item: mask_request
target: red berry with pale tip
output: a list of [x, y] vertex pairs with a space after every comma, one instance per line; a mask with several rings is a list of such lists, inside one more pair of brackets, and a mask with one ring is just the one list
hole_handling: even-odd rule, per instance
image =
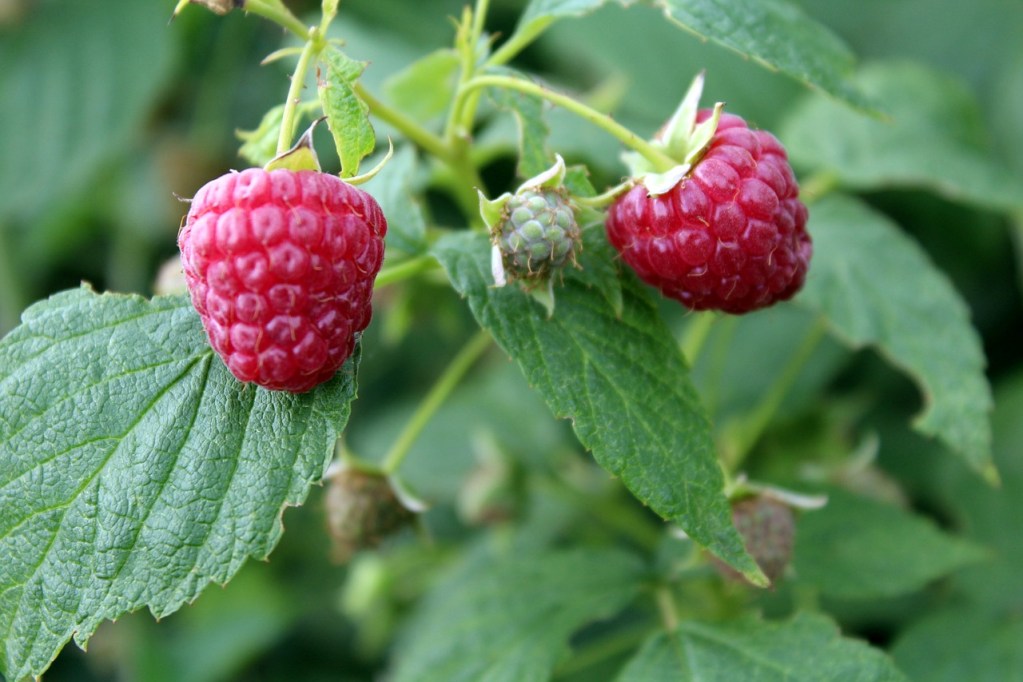
[[[744, 313], [791, 298], [803, 285], [813, 247], [806, 231], [807, 209], [799, 198], [799, 188], [782, 145], [768, 132], [750, 129], [741, 117], [724, 113], [703, 155], [680, 181], [663, 194], [652, 196], [641, 182], [617, 199], [608, 212], [606, 227], [609, 240], [640, 278], [691, 309]], [[711, 117], [711, 110], [700, 110], [697, 123]]]
[[223, 175], [201, 188], [195, 196], [178, 239], [186, 282], [194, 307], [198, 310], [211, 345], [237, 379], [270, 389], [302, 393], [330, 379], [353, 352], [356, 336], [370, 323], [373, 284], [382, 262], [387, 222], [379, 206], [370, 195], [332, 175], [311, 171], [253, 169]]

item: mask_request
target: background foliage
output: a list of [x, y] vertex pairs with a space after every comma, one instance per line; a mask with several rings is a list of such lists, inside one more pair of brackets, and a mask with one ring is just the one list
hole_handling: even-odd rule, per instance
[[[777, 55], [758, 32], [784, 23], [766, 2], [612, 3], [584, 17], [574, 16], [602, 3], [536, 2], [520, 26], [524, 2], [494, 2], [486, 28], [510, 37], [538, 16], [565, 15], [515, 61], [646, 135], [662, 123], [695, 71], [707, 69], [707, 97], [780, 136], [801, 176], [843, 191], [811, 207], [811, 228], [820, 247], [806, 290], [793, 304], [721, 323], [712, 332], [692, 376], [718, 431], [721, 453], [758, 479], [830, 495], [830, 505], [800, 517], [793, 571], [775, 592], [725, 583], [586, 454], [569, 425], [552, 417], [541, 388], [566, 380], [525, 367], [540, 396], [500, 351], [489, 354], [428, 427], [402, 466], [402, 477], [432, 507], [423, 520], [429, 542], [408, 531], [341, 567], [331, 563], [320, 487], [284, 516], [286, 531], [268, 562], [247, 562], [226, 588], [208, 588], [195, 603], [158, 622], [142, 612], [100, 626], [86, 654], [69, 645], [47, 673], [47, 680], [369, 679], [385, 670], [396, 679], [481, 679], [670, 679], [683, 649], [693, 676], [817, 679], [819, 664], [790, 657], [793, 649], [832, 653], [834, 678], [999, 681], [1018, 679], [1023, 668], [1023, 540], [1015, 528], [1023, 513], [1023, 355], [1020, 349], [1023, 215], [1023, 15], [1013, 2], [802, 0], [798, 5], [837, 36], [806, 35], [794, 54]], [[173, 254], [185, 198], [212, 177], [242, 166], [235, 129], [254, 130], [287, 89], [288, 62], [257, 65], [283, 42], [280, 29], [237, 12], [219, 18], [193, 7], [167, 26], [172, 2], [19, 0], [0, 13], [0, 333], [11, 331], [30, 302], [88, 280], [95, 289], [150, 294], [157, 267]], [[345, 445], [367, 459], [379, 458], [432, 382], [473, 328], [493, 291], [459, 258], [485, 249], [459, 236], [442, 260], [469, 306], [440, 278], [381, 290], [366, 341]], [[422, 120], [442, 121], [445, 101], [415, 90], [422, 74], [402, 70], [450, 41], [462, 1], [346, 0], [335, 29], [352, 58], [369, 62], [361, 83]], [[370, 186], [395, 226], [388, 247], [414, 254], [423, 247], [427, 225], [462, 226], [464, 218], [436, 174], [405, 148]], [[569, 162], [586, 162], [599, 189], [621, 178], [618, 143], [559, 110], [548, 110], [550, 138]], [[518, 130], [497, 100], [477, 136], [484, 179], [493, 195], [515, 185]], [[829, 334], [806, 355], [764, 438], [747, 448], [743, 427], [822, 310], [829, 311]], [[714, 36], [729, 18], [776, 63], [790, 58], [816, 90], [732, 52], [727, 40], [704, 41], [671, 22]], [[568, 315], [539, 335], [509, 335], [502, 319], [482, 319], [513, 358], [519, 345], [568, 343], [591, 322]], [[680, 335], [693, 323], [681, 309], [627, 289], [619, 293], [642, 337], [650, 306]], [[657, 628], [656, 579], [680, 570], [685, 575], [677, 622]], [[342, 377], [332, 388], [337, 414], [322, 414], [324, 438], [344, 425], [351, 388]], [[613, 472], [613, 449], [590, 433], [584, 417], [575, 424], [580, 440]], [[456, 62], [443, 50], [418, 67], [440, 81], [454, 77]], [[123, 589], [90, 592], [84, 602], [98, 622]], [[663, 410], [652, 400], [600, 406], [615, 412]], [[197, 593], [172, 582], [140, 588], [173, 592], [179, 604]], [[51, 304], [50, 315], [92, 295], [78, 289]], [[867, 116], [821, 92], [884, 111], [888, 119]], [[271, 506], [302, 498], [285, 480]], [[858, 69], [854, 79], [828, 81], [827, 69]], [[993, 488], [986, 458], [992, 447], [1001, 485]], [[293, 2], [292, 10], [314, 16], [320, 3]], [[18, 496], [5, 488], [4, 514]], [[378, 139], [395, 132], [376, 121]], [[28, 345], [56, 334], [46, 327]], [[641, 381], [623, 394], [643, 396]], [[538, 636], [505, 640], [514, 631]], [[246, 141], [259, 154], [259, 135]]]

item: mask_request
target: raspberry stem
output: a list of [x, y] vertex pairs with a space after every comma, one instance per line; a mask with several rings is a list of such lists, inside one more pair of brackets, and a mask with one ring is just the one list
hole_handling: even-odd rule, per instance
[[616, 122], [608, 115], [601, 113], [574, 99], [532, 82], [509, 76], [488, 75], [475, 77], [459, 86], [459, 96], [472, 91], [488, 87], [495, 87], [518, 91], [541, 98], [565, 109], [605, 131], [647, 159], [658, 172], [666, 172], [679, 165], [679, 163], [627, 128]]
[[453, 359], [435, 383], [418, 407], [383, 459], [381, 470], [385, 475], [393, 475], [399, 467], [424, 428], [474, 363], [491, 346], [491, 336], [483, 329], [476, 333]]
[[808, 330], [802, 342], [796, 349], [754, 410], [737, 427], [728, 447], [722, 446], [722, 458], [728, 471], [734, 471], [740, 466], [771, 422], [785, 398], [826, 333], [827, 327], [824, 317], [818, 317]]
[[308, 38], [292, 76], [282, 117], [282, 121], [276, 151], [278, 155], [282, 154], [290, 148], [295, 131], [298, 107], [301, 100], [301, 92], [305, 85], [306, 78], [310, 65], [316, 61], [325, 44], [320, 35], [318, 29], [313, 28], [308, 31]]
[[689, 366], [693, 368], [713, 327], [719, 316], [711, 312], [695, 313], [694, 318], [687, 327], [680, 344], [680, 348]]
[[432, 255], [422, 255], [405, 260], [395, 265], [383, 268], [376, 277], [375, 288], [379, 288], [393, 284], [437, 268], [439, 264]]

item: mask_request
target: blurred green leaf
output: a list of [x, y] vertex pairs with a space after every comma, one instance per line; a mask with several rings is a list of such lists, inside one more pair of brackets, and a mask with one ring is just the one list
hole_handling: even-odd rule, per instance
[[617, 678], [618, 682], [735, 682], [741, 680], [769, 682], [903, 682], [905, 678], [884, 654], [859, 641], [843, 638], [835, 624], [822, 614], [799, 613], [789, 621], [774, 623], [751, 617], [731, 621], [708, 623], [685, 620], [674, 632], [658, 634], [646, 642]]
[[[550, 130], [545, 120], [544, 111], [545, 104], [539, 98], [519, 92], [501, 88], [491, 88], [488, 92], [490, 96], [499, 107], [511, 111], [515, 117], [519, 133], [519, 156], [517, 170], [519, 176], [523, 178], [531, 178], [549, 169], [554, 162], [554, 158], [547, 148], [547, 140], [550, 134]], [[506, 69], [501, 69], [500, 73], [507, 75], [521, 75]]]
[[724, 483], [711, 436], [711, 428], [688, 378], [688, 370], [672, 337], [643, 291], [632, 285], [623, 289], [624, 309], [619, 317], [600, 293], [584, 287], [569, 274], [555, 293], [557, 307], [549, 320], [539, 304], [517, 286], [493, 287], [489, 270], [490, 245], [484, 234], [459, 234], [439, 240], [434, 251], [479, 322], [519, 364], [531, 386], [541, 394], [557, 417], [570, 418], [583, 446], [592, 449], [596, 462], [620, 479], [633, 494], [663, 517], [679, 524], [693, 538], [745, 574], [756, 576], [758, 569], [744, 550], [730, 519], [730, 511], [722, 490]]
[[354, 86], [365, 68], [367, 63], [352, 60], [338, 50], [329, 50], [322, 56], [327, 66], [325, 80], [318, 85], [320, 101], [334, 139], [342, 170], [341, 177], [352, 177], [357, 175], [360, 161], [374, 149], [376, 139], [369, 117], [368, 107], [355, 93]]
[[967, 308], [946, 277], [931, 263], [925, 253], [886, 218], [849, 197], [834, 196], [813, 204], [810, 223], [815, 252], [804, 290], [795, 300], [823, 314], [834, 332], [851, 347], [875, 346], [889, 362], [906, 372], [918, 383], [926, 398], [923, 412], [913, 422], [922, 433], [937, 437], [991, 481], [998, 477], [991, 460], [990, 412], [992, 401], [984, 370], [985, 361], [979, 337], [971, 325]]
[[[764, 396], [785, 370], [786, 365], [817, 323], [817, 315], [794, 305], [778, 305], [746, 315], [723, 317], [715, 323], [693, 368], [693, 378], [715, 421], [722, 424], [732, 417], [747, 415], [760, 404]], [[778, 414], [781, 419], [812, 404], [848, 358], [849, 352], [838, 343], [826, 338], [821, 341], [802, 367], [798, 378], [788, 392]]]
[[34, 2], [24, 24], [16, 30], [5, 30], [0, 41], [0, 117], [4, 164], [0, 168], [0, 216], [33, 217], [58, 199], [85, 188], [102, 165], [125, 150], [137, 135], [171, 70], [173, 33], [166, 28], [171, 8], [160, 3], [103, 1], [82, 3]]
[[1017, 520], [1023, 518], [1023, 438], [1023, 375], [1017, 370], [1015, 376], [996, 387], [993, 421], [995, 460], [1002, 477], [1002, 485], [993, 491], [972, 478], [947, 473], [943, 492], [948, 504], [970, 538], [992, 547], [995, 553], [994, 560], [962, 571], [955, 579], [956, 587], [973, 602], [997, 611], [1013, 614], [1023, 610], [1023, 581], [1019, 580], [1023, 563], [1023, 535], [1019, 531]]
[[895, 661], [912, 679], [929, 682], [1005, 682], [1019, 679], [1023, 670], [1023, 621], [1017, 616], [994, 617], [987, 613], [958, 607], [948, 609], [925, 618], [911, 626], [897, 641], [892, 651]]
[[[132, 620], [130, 627], [134, 628], [125, 644], [131, 651], [123, 651], [122, 656], [134, 662], [134, 678], [151, 682], [213, 682], [236, 679], [241, 669], [280, 638], [300, 614], [300, 609], [277, 578], [270, 573], [266, 564], [248, 564], [225, 589], [208, 590], [197, 603], [178, 613], [171, 621], [152, 623], [146, 615]], [[93, 643], [109, 633], [100, 628]], [[120, 619], [115, 627], [122, 627]]]
[[799, 519], [794, 559], [795, 571], [799, 581], [814, 585], [827, 595], [849, 599], [867, 599], [896, 596], [922, 588], [929, 582], [964, 566], [991, 558], [985, 550], [966, 540], [944, 533], [928, 520], [895, 507], [837, 489], [828, 491], [828, 504], [822, 509], [804, 513]]
[[415, 148], [410, 145], [400, 146], [382, 171], [363, 185], [362, 189], [368, 192], [377, 200], [388, 221], [388, 231], [386, 237], [387, 253], [392, 253], [391, 249], [396, 249], [410, 255], [420, 254], [426, 247], [426, 221], [423, 214], [423, 209], [415, 193], [416, 187], [417, 160]]
[[769, 69], [781, 71], [850, 105], [866, 112], [877, 113], [879, 107], [886, 108], [884, 101], [865, 95], [851, 79], [855, 60], [846, 45], [827, 28], [810, 18], [796, 5], [785, 0], [655, 0], [655, 5], [661, 8], [667, 17], [685, 29], [737, 52], [760, 63]]
[[[277, 156], [277, 145], [283, 116], [284, 106], [278, 105], [267, 111], [257, 128], [250, 131], [240, 130], [236, 131], [236, 136], [244, 142], [239, 149], [238, 155], [255, 166], [261, 167]], [[320, 106], [319, 102], [304, 102], [298, 106], [296, 125], [300, 127], [302, 119], [309, 116], [318, 110]]]
[[449, 106], [454, 93], [460, 61], [456, 52], [448, 47], [430, 53], [409, 65], [402, 70], [388, 77], [384, 84], [384, 93], [397, 109], [419, 121], [428, 120], [443, 113]]
[[867, 118], [820, 98], [806, 98], [790, 116], [779, 133], [794, 163], [821, 173], [833, 174], [843, 186], [858, 190], [889, 189], [897, 186], [926, 188], [948, 198], [995, 209], [1017, 210], [1023, 207], [1023, 178], [998, 162], [986, 147], [982, 117], [972, 96], [959, 83], [924, 66], [908, 63], [877, 63], [863, 69], [857, 80], [863, 89], [883, 103], [892, 120], [884, 121]]
[[280, 537], [282, 510], [303, 500], [311, 483], [321, 476], [347, 419], [354, 394], [354, 361], [334, 380], [301, 396], [239, 384], [213, 354], [194, 309], [186, 297], [144, 299], [134, 296], [98, 295], [85, 288], [63, 292], [26, 310], [22, 324], [0, 342], [0, 613], [0, 632], [6, 633], [0, 671], [14, 679], [41, 674], [72, 635], [83, 646], [100, 622], [146, 606], [159, 618], [196, 598], [209, 582], [226, 583], [249, 557], [265, 558]]
[[[508, 39], [507, 44], [516, 45], [528, 45], [556, 20], [567, 17], [578, 17], [583, 16], [607, 4], [610, 0], [531, 0], [520, 16], [516, 29]], [[616, 0], [619, 4], [627, 6], [635, 0]]]
[[616, 550], [584, 549], [483, 559], [465, 563], [429, 594], [410, 621], [406, 636], [398, 645], [392, 679], [396, 682], [451, 682], [485, 680], [492, 682], [545, 681], [567, 648], [570, 634], [591, 621], [613, 615], [633, 599], [643, 574], [641, 563], [631, 555]]

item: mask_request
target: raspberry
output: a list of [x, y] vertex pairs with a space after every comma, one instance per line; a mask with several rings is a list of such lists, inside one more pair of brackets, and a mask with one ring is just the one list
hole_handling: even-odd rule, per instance
[[[766, 577], [774, 584], [783, 574], [791, 559], [794, 545], [796, 525], [795, 516], [791, 507], [782, 501], [766, 495], [745, 498], [733, 503], [732, 508], [733, 521], [750, 555], [754, 558]], [[727, 565], [715, 560], [715, 565], [722, 574], [733, 579], [741, 580], [741, 576]]]
[[236, 378], [274, 390], [302, 393], [331, 378], [353, 351], [356, 337], [370, 322], [373, 283], [382, 261], [387, 223], [380, 208], [370, 195], [331, 175], [310, 171], [252, 169], [219, 177], [201, 188], [194, 198], [178, 240], [188, 289], [212, 346]]
[[346, 467], [341, 467], [330, 476], [325, 499], [327, 525], [331, 536], [334, 560], [340, 563], [347, 563], [359, 550], [378, 546], [384, 538], [409, 525], [414, 521], [416, 513], [425, 510], [417, 500], [403, 498], [390, 479], [382, 475]]
[[564, 190], [544, 189], [521, 191], [510, 197], [503, 211], [503, 219], [493, 228], [493, 241], [501, 252], [504, 266], [511, 279], [542, 281], [574, 258], [576, 245], [580, 239], [580, 231], [572, 209], [564, 195]]
[[[606, 227], [609, 240], [640, 278], [693, 310], [715, 309], [739, 315], [790, 298], [802, 287], [812, 251], [811, 241], [806, 231], [807, 209], [798, 198], [799, 189], [781, 143], [768, 132], [751, 130], [741, 117], [724, 113], [702, 156], [679, 182], [663, 193], [653, 197], [641, 182], [616, 200], [608, 212]], [[697, 124], [710, 118], [713, 110], [703, 109], [696, 115]]]

